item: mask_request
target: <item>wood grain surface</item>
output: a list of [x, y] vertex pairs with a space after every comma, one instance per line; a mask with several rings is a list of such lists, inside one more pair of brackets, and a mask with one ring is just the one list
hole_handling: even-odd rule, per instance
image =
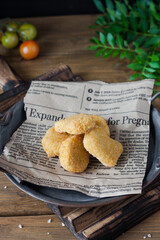
[[[120, 82], [127, 81], [132, 71], [127, 68], [127, 60], [121, 61], [118, 57], [114, 59], [110, 58], [106, 60], [94, 57], [94, 53], [87, 50], [87, 48], [90, 44], [89, 39], [95, 33], [87, 27], [95, 22], [96, 16], [93, 15], [81, 16], [44, 17], [40, 18], [20, 19], [20, 21], [30, 22], [36, 25], [38, 32], [37, 42], [39, 43], [40, 49], [40, 54], [37, 59], [29, 61], [24, 60], [20, 57], [18, 48], [10, 50], [4, 49], [0, 44], [0, 54], [6, 57], [6, 58], [9, 63], [24, 80], [30, 80], [50, 70], [56, 65], [62, 62], [71, 67], [74, 74], [79, 75], [86, 80], [101, 80], [107, 82]], [[62, 225], [60, 221], [52, 212], [45, 203], [39, 201], [27, 195], [21, 191], [10, 182], [3, 173], [0, 173], [0, 240], [34, 239], [38, 240], [53, 239], [61, 240], [65, 239], [69, 240], [76, 239], [73, 235], [66, 227]], [[148, 240], [147, 234], [151, 234], [153, 240], [160, 240], [160, 212], [157, 212], [118, 238], [118, 240], [137, 240], [144, 239], [144, 235]], [[160, 111], [160, 101], [156, 99], [155, 104]], [[72, 218], [76, 218], [76, 213], [73, 212], [70, 216]], [[47, 223], [48, 219], [52, 219], [52, 223]], [[17, 227], [20, 223], [23, 227], [21, 228]], [[63, 214], [67, 214], [64, 207]]]

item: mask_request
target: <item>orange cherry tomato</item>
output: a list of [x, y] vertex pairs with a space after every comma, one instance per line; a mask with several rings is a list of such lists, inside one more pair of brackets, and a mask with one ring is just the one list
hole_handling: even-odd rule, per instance
[[23, 58], [27, 60], [33, 59], [37, 57], [39, 53], [39, 46], [35, 41], [31, 40], [28, 40], [24, 42], [20, 45], [20, 53]]

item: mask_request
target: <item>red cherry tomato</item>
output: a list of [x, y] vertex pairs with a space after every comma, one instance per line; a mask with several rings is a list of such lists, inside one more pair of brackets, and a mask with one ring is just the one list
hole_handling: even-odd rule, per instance
[[27, 60], [33, 59], [37, 57], [39, 53], [39, 47], [37, 43], [35, 41], [31, 40], [28, 40], [24, 42], [20, 45], [20, 53], [23, 58]]

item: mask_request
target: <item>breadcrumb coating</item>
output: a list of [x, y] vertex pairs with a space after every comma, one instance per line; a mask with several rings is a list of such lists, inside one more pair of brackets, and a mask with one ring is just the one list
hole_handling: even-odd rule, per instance
[[115, 166], [119, 158], [123, 151], [123, 147], [122, 144], [117, 141], [110, 138], [106, 133], [103, 128], [97, 126], [92, 130], [85, 134], [83, 142], [85, 149], [92, 155], [98, 159], [101, 163], [107, 167], [111, 167]]
[[91, 115], [81, 114], [83, 113], [66, 118], [67, 119], [62, 119], [55, 123], [55, 129], [56, 131], [61, 133], [66, 132], [70, 134], [83, 134], [87, 132], [89, 130], [94, 128], [96, 124]]
[[102, 127], [104, 130], [105, 132], [106, 130], [107, 135], [110, 136], [110, 130], [107, 124], [107, 123], [103, 117], [95, 115], [91, 115], [93, 119], [96, 123], [96, 126]]
[[85, 149], [83, 145], [83, 136], [81, 135], [75, 135], [69, 137], [64, 141], [63, 142], [60, 148], [59, 154], [59, 158], [61, 166], [66, 170], [70, 172], [74, 172], [79, 173], [83, 172], [87, 167], [89, 162], [89, 154]]
[[59, 133], [55, 131], [55, 127], [52, 127], [48, 129], [45, 135], [42, 140], [42, 145], [45, 152], [46, 152], [48, 157], [52, 157], [59, 156], [59, 149], [63, 141], [67, 139], [69, 135], [66, 133]]

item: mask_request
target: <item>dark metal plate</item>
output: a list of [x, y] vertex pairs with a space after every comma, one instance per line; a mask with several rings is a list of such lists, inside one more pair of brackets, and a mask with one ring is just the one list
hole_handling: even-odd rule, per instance
[[[63, 206], [82, 207], [103, 205], [104, 204], [108, 204], [125, 198], [129, 196], [123, 196], [103, 198], [90, 197], [84, 194], [77, 191], [70, 190], [66, 190], [53, 188], [40, 186], [24, 181], [20, 182], [18, 178], [13, 175], [9, 173], [5, 173], [8, 178], [20, 189], [26, 193], [40, 200], [50, 203]], [[152, 106], [151, 109], [150, 118], [151, 122], [150, 127], [150, 136], [148, 157], [146, 173], [143, 184], [143, 190], [160, 174], [160, 149], [159, 145], [160, 139], [160, 114], [155, 107]], [[0, 155], [2, 152], [3, 148], [8, 141], [10, 137], [13, 133], [22, 123], [25, 119], [25, 116], [23, 108], [23, 101], [21, 101], [12, 107], [12, 113], [10, 116], [10, 122], [6, 125], [4, 124], [0, 126]]]

